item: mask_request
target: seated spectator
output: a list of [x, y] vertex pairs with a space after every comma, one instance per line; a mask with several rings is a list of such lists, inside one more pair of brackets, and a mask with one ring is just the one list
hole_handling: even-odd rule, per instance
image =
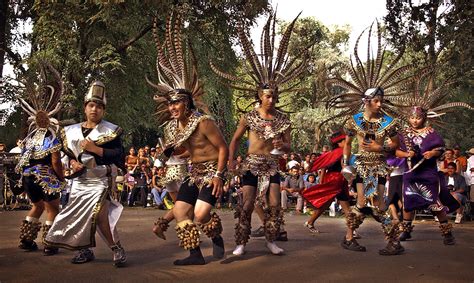
[[160, 181], [164, 176], [165, 174], [165, 169], [162, 165], [161, 167], [153, 167], [152, 172], [152, 186], [151, 192], [153, 195], [156, 206], [160, 209], [164, 209], [164, 205], [163, 201], [167, 193], [167, 191], [163, 186]]
[[150, 159], [149, 159], [145, 150], [145, 148], [140, 148], [138, 151], [138, 161], [140, 165], [145, 164], [148, 171], [151, 167]]
[[467, 200], [466, 193], [466, 185], [465, 178], [456, 172], [457, 168], [456, 167], [456, 163], [452, 162], [447, 165], [447, 172], [446, 181], [451, 193], [455, 199], [459, 202], [460, 206], [457, 210], [456, 218], [455, 223], [459, 224], [462, 220], [464, 210], [464, 206]]
[[141, 203], [144, 208], [146, 208], [147, 204], [147, 200], [148, 190], [147, 184], [149, 183], [149, 175], [146, 164], [144, 163], [140, 165], [140, 168], [137, 173], [136, 170], [133, 175], [133, 176], [135, 180], [135, 185], [131, 193], [129, 203], [129, 207], [133, 207], [138, 193], [140, 192], [140, 197]]
[[318, 179], [316, 175], [312, 173], [309, 173], [307, 179], [304, 183], [304, 188], [306, 189], [311, 187], [317, 184], [318, 184]]
[[135, 179], [133, 176], [135, 169], [136, 171], [137, 166], [136, 163], [133, 167], [132, 165], [127, 166], [127, 171], [125, 175], [124, 176], [124, 187], [120, 197], [120, 202], [123, 203], [127, 203], [129, 200], [129, 195], [135, 186]]
[[132, 146], [129, 150], [129, 156], [128, 154], [125, 158], [125, 166], [128, 168], [130, 165], [133, 169], [134, 166], [138, 164], [138, 158], [136, 154], [135, 148], [133, 147]]
[[303, 197], [298, 193], [304, 189], [304, 185], [303, 176], [299, 176], [299, 172], [300, 166], [295, 166], [290, 169], [290, 175], [286, 177], [282, 184], [281, 193], [281, 207], [287, 211], [288, 195], [290, 195], [297, 198], [297, 202], [296, 211], [297, 213], [301, 213], [303, 208]]
[[[457, 168], [456, 160], [454, 157], [454, 151], [451, 149], [446, 149], [445, 153], [443, 155], [443, 162], [440, 163], [440, 166], [439, 171], [442, 171], [446, 176], [448, 173], [448, 164], [452, 162], [455, 163], [455, 164]], [[460, 167], [456, 169], [456, 173], [459, 173], [460, 171]]]

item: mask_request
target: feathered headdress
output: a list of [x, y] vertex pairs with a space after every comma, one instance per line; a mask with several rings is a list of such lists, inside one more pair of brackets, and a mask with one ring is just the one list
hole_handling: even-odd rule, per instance
[[[244, 25], [241, 21], [237, 27], [237, 32], [247, 63], [246, 65], [248, 73], [253, 80], [251, 81], [224, 72], [220, 70], [211, 62], [210, 64], [213, 71], [219, 76], [231, 82], [231, 87], [244, 92], [237, 100], [243, 99], [247, 100], [255, 98], [256, 93], [267, 91], [276, 91], [280, 94], [294, 91], [298, 84], [282, 89], [278, 88], [301, 75], [306, 69], [306, 54], [297, 62], [299, 58], [297, 57], [290, 58], [287, 53], [290, 39], [294, 26], [300, 14], [291, 22], [284, 32], [278, 48], [275, 55], [275, 40], [276, 32], [275, 28], [276, 20], [276, 12], [270, 15], [262, 31], [260, 45], [260, 56], [255, 51], [252, 42], [247, 36]], [[256, 101], [249, 105], [253, 105]], [[242, 85], [235, 85], [237, 83]]]
[[[357, 39], [349, 64], [345, 64], [343, 68], [350, 76], [351, 80], [346, 80], [338, 74], [335, 78], [331, 78], [326, 81], [326, 85], [328, 88], [336, 86], [344, 90], [340, 93], [336, 93], [330, 98], [326, 104], [326, 108], [330, 108], [343, 109], [340, 113], [321, 123], [322, 124], [332, 119], [348, 115], [352, 115], [360, 111], [365, 101], [369, 100], [379, 95], [385, 97], [389, 100], [393, 97], [406, 94], [410, 92], [409, 87], [414, 79], [414, 75], [410, 74], [413, 68], [412, 64], [396, 67], [403, 54], [403, 50], [390, 62], [385, 62], [385, 46], [382, 46], [382, 36], [379, 24], [377, 20], [376, 24], [377, 30], [377, 47], [375, 59], [371, 47], [371, 41], [373, 24], [368, 27], [367, 54], [367, 62], [364, 64], [359, 56], [358, 49], [360, 39], [367, 29], [362, 32]], [[383, 105], [383, 111], [390, 113], [395, 112], [391, 105], [388, 103]]]
[[59, 121], [53, 116], [60, 111], [62, 105], [60, 99], [64, 92], [64, 85], [62, 81], [61, 76], [57, 70], [48, 62], [43, 62], [42, 65], [45, 65], [52, 75], [57, 83], [57, 88], [54, 87], [48, 84], [46, 86], [46, 76], [44, 66], [41, 66], [40, 71], [40, 80], [39, 84], [35, 86], [32, 82], [27, 82], [26, 97], [25, 99], [19, 98], [20, 105], [24, 111], [28, 114], [28, 124], [29, 122], [28, 134], [25, 140], [34, 135], [38, 130], [49, 131], [54, 137], [59, 127]]
[[399, 117], [407, 122], [410, 117], [415, 115], [421, 117], [426, 118], [433, 124], [443, 125], [442, 123], [438, 118], [460, 107], [466, 108], [472, 110], [474, 109], [468, 103], [458, 102], [442, 103], [449, 95], [447, 88], [456, 82], [452, 80], [445, 80], [437, 87], [434, 89], [432, 83], [434, 79], [435, 68], [425, 68], [417, 72], [416, 79], [412, 92], [408, 95], [401, 97], [395, 97], [391, 99], [391, 103], [398, 108], [397, 113]]
[[202, 85], [198, 77], [196, 59], [190, 44], [183, 43], [182, 34], [183, 23], [182, 16], [179, 12], [172, 12], [168, 16], [166, 23], [165, 37], [163, 42], [160, 40], [157, 30], [157, 18], [154, 19], [153, 30], [153, 35], [157, 51], [156, 67], [158, 76], [158, 83], [153, 83], [146, 77], [148, 83], [158, 91], [153, 98], [157, 103], [157, 114], [160, 125], [170, 119], [170, 114], [167, 108], [168, 102], [184, 99], [189, 99], [191, 107], [196, 107], [208, 113], [208, 110], [201, 97], [204, 93]]
[[[21, 173], [24, 167], [29, 165], [29, 160], [32, 158], [37, 159], [42, 158], [48, 154], [56, 151], [61, 148], [61, 144], [56, 138], [56, 134], [59, 129], [59, 121], [54, 116], [60, 111], [61, 107], [60, 99], [64, 92], [64, 86], [59, 73], [49, 62], [41, 62], [40, 69], [40, 79], [38, 85], [30, 80], [26, 81], [26, 95], [25, 99], [19, 97], [19, 101], [22, 108], [29, 116], [27, 121], [29, 124], [28, 133], [22, 142], [22, 155], [15, 169], [17, 173]], [[47, 83], [46, 74], [44, 66], [49, 70], [57, 84], [57, 89]], [[50, 134], [49, 141], [46, 141], [49, 132]]]

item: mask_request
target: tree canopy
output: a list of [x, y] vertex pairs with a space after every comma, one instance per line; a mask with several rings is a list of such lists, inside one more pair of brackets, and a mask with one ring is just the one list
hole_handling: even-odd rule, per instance
[[[13, 146], [17, 137], [24, 135], [26, 118], [14, 100], [25, 92], [18, 82], [34, 75], [40, 62], [47, 60], [60, 72], [66, 86], [65, 106], [60, 119], [82, 120], [82, 99], [91, 81], [100, 80], [105, 83], [108, 99], [106, 118], [122, 126], [125, 131], [125, 145], [153, 145], [161, 134], [153, 116], [155, 109], [152, 88], [147, 85], [145, 76], [156, 81], [156, 49], [151, 33], [153, 18], [157, 19], [159, 32], [164, 32], [167, 13], [171, 9], [180, 9], [185, 17], [184, 38], [192, 44], [198, 63], [198, 71], [206, 92], [205, 98], [227, 140], [231, 138], [240, 114], [235, 107], [236, 94], [212, 72], [209, 63], [211, 59], [221, 70], [246, 77], [243, 57], [235, 47], [238, 43], [236, 25], [240, 20], [252, 28], [258, 16], [267, 15], [271, 8], [268, 0], [239, 1], [235, 0], [180, 1], [60, 1], [8, 0], [0, 5], [0, 80], [1, 88], [0, 103], [8, 102], [11, 107], [2, 111], [0, 134], [2, 142]], [[470, 1], [438, 1], [386, 0], [388, 14], [384, 18], [384, 33], [394, 49], [405, 47], [404, 63], [438, 66], [437, 79], [457, 78], [458, 84], [451, 89], [453, 101], [472, 102], [472, 23]], [[350, 32], [349, 26], [328, 27], [313, 17], [299, 18], [295, 26], [289, 48], [290, 55], [298, 55], [308, 49], [309, 61], [306, 72], [299, 80], [298, 90], [280, 102], [290, 114], [293, 122], [292, 145], [295, 151], [313, 151], [323, 144], [330, 129], [341, 126], [343, 120], [333, 120], [319, 130], [319, 123], [334, 113], [324, 107], [328, 94], [324, 82], [327, 77], [340, 71], [341, 63], [348, 60], [346, 54]], [[449, 144], [459, 143], [466, 149], [474, 136], [473, 111], [459, 111], [444, 119], [450, 127], [441, 130]], [[15, 77], [5, 76], [3, 69], [5, 58], [14, 66]], [[290, 23], [278, 21], [280, 35]], [[248, 102], [238, 101], [239, 105], [246, 106]]]

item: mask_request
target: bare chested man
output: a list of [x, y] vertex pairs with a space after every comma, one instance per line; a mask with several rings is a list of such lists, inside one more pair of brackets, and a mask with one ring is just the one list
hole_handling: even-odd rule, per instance
[[222, 226], [219, 218], [216, 213], [210, 214], [211, 209], [215, 204], [217, 199], [222, 193], [225, 167], [228, 155], [228, 149], [223, 137], [216, 124], [210, 116], [201, 114], [195, 111], [189, 111], [192, 99], [182, 95], [179, 100], [174, 99], [169, 101], [169, 108], [172, 117], [177, 139], [173, 145], [179, 150], [180, 145], [189, 152], [192, 163], [190, 175], [181, 186], [173, 212], [177, 225], [176, 229], [180, 242], [180, 246], [190, 250], [190, 256], [184, 259], [175, 261], [174, 265], [183, 265], [206, 264], [199, 248], [200, 241], [198, 227], [208, 236], [212, 239], [214, 249], [213, 253], [216, 258], [222, 258], [224, 254], [223, 240], [221, 236]]
[[279, 87], [294, 80], [306, 70], [306, 58], [289, 57], [287, 51], [292, 31], [298, 16], [290, 23], [284, 32], [277, 50], [274, 44], [275, 40], [275, 26], [276, 16], [273, 12], [269, 17], [262, 31], [262, 45], [263, 54], [257, 55], [248, 37], [243, 22], [237, 26], [237, 33], [245, 55], [253, 81], [248, 81], [242, 76], [238, 77], [221, 71], [211, 64], [213, 71], [223, 78], [240, 84], [231, 86], [241, 91], [245, 91], [248, 100], [258, 102], [258, 107], [244, 115], [240, 121], [230, 145], [230, 164], [234, 163], [234, 156], [240, 140], [243, 135], [248, 131], [249, 146], [248, 155], [243, 165], [242, 189], [243, 193], [243, 205], [237, 208], [235, 215], [238, 220], [235, 229], [235, 237], [237, 246], [233, 252], [234, 255], [242, 255], [245, 251], [245, 246], [248, 241], [251, 229], [251, 216], [256, 199], [261, 203], [265, 203], [264, 214], [264, 228], [267, 248], [274, 254], [280, 254], [284, 251], [274, 243], [278, 236], [283, 219], [283, 212], [280, 206], [280, 176], [278, 172], [278, 156], [270, 153], [275, 149], [275, 153], [281, 154], [290, 150], [290, 122], [287, 116], [276, 109], [276, 104], [280, 95], [285, 92], [293, 92], [298, 84], [287, 87]]
[[147, 81], [158, 91], [154, 98], [158, 103], [157, 115], [160, 122], [167, 121], [166, 129], [165, 154], [179, 156], [188, 151], [192, 164], [192, 169], [180, 187], [172, 215], [168, 215], [170, 220], [173, 215], [176, 220], [176, 230], [180, 242], [180, 246], [190, 251], [189, 257], [174, 262], [175, 265], [204, 265], [205, 261], [200, 249], [200, 234], [198, 228], [213, 241], [213, 256], [221, 259], [224, 255], [224, 244], [221, 236], [222, 228], [220, 219], [216, 213], [210, 214], [212, 208], [223, 191], [224, 172], [228, 156], [228, 148], [220, 131], [211, 116], [203, 114], [197, 111], [197, 107], [206, 111], [205, 106], [199, 99], [204, 93], [197, 72], [196, 62], [191, 49], [184, 49], [188, 44], [183, 44], [181, 32], [183, 24], [182, 15], [172, 10], [167, 19], [165, 41], [162, 45], [158, 36], [156, 20], [153, 31], [154, 37], [158, 52], [157, 66], [158, 80], [157, 84]]
[[237, 129], [230, 144], [230, 166], [233, 170], [235, 166], [234, 156], [243, 135], [248, 132], [249, 145], [248, 154], [243, 166], [244, 173], [242, 180], [243, 203], [236, 213], [238, 220], [235, 233], [237, 248], [232, 252], [236, 255], [242, 255], [245, 251], [245, 246], [249, 238], [251, 227], [251, 215], [257, 198], [261, 201], [266, 201], [264, 228], [267, 241], [266, 245], [273, 254], [280, 254], [284, 251], [274, 243], [279, 231], [283, 216], [283, 212], [280, 207], [280, 175], [278, 171], [278, 157], [269, 153], [275, 148], [288, 152], [290, 148], [290, 122], [287, 116], [276, 110], [275, 104], [278, 99], [278, 89], [261, 89], [258, 93], [260, 101], [260, 106], [246, 114], [241, 119]]

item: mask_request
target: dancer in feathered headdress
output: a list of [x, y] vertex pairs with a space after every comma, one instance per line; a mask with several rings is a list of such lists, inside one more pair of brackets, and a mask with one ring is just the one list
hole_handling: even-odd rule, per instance
[[[377, 221], [383, 222], [383, 229], [389, 242], [386, 248], [379, 251], [380, 255], [392, 255], [402, 253], [403, 249], [397, 238], [398, 225], [380, 215], [386, 211], [383, 194], [388, 168], [385, 158], [385, 154], [398, 148], [397, 121], [386, 113], [394, 113], [395, 109], [383, 101], [407, 93], [414, 77], [411, 73], [413, 66], [396, 66], [403, 54], [399, 53], [391, 63], [386, 62], [385, 49], [382, 45], [382, 37], [379, 25], [377, 22], [377, 44], [376, 57], [372, 56], [371, 41], [373, 24], [368, 28], [367, 53], [367, 60], [364, 65], [358, 54], [358, 46], [364, 30], [357, 40], [354, 51], [355, 62], [351, 59], [345, 70], [349, 73], [351, 80], [346, 80], [339, 76], [327, 80], [327, 85], [342, 88], [342, 92], [334, 94], [327, 104], [328, 108], [342, 109], [335, 117], [350, 116], [345, 126], [345, 131], [347, 135], [343, 159], [344, 170], [342, 172], [352, 176], [353, 172], [349, 166], [353, 138], [357, 137], [359, 148], [355, 163], [355, 179], [358, 194], [357, 203], [354, 212], [347, 215], [348, 231], [346, 236], [341, 245], [347, 249], [357, 251], [365, 251], [365, 247], [360, 246], [353, 237], [352, 231], [360, 226], [367, 214], [372, 214]], [[367, 207], [367, 200], [371, 201], [374, 208]], [[391, 143], [386, 142], [391, 139]]]
[[[31, 82], [27, 82], [26, 99], [19, 98], [21, 107], [29, 116], [28, 120], [29, 126], [27, 135], [22, 144], [22, 154], [16, 168], [17, 172], [22, 174], [21, 183], [33, 205], [21, 226], [20, 243], [19, 248], [27, 250], [36, 250], [37, 246], [34, 241], [41, 226], [39, 219], [42, 214], [44, 206], [48, 207], [47, 214], [47, 219], [43, 227], [43, 237], [45, 236], [52, 224], [58, 212], [60, 192], [65, 186], [63, 171], [60, 155], [61, 143], [57, 136], [59, 128], [59, 123], [55, 116], [61, 108], [60, 99], [64, 91], [63, 83], [60, 74], [48, 63], [41, 63], [40, 76], [41, 81], [36, 88]], [[46, 71], [52, 74], [57, 87], [47, 84]], [[44, 254], [49, 255], [57, 253], [57, 249], [45, 245]]]
[[406, 171], [403, 177], [403, 221], [401, 231], [400, 240], [404, 241], [410, 238], [413, 227], [412, 222], [415, 210], [429, 210], [439, 218], [441, 232], [446, 246], [456, 243], [451, 231], [452, 225], [448, 223], [447, 213], [458, 209], [458, 215], [462, 215], [460, 205], [451, 194], [445, 185], [444, 175], [438, 171], [436, 159], [445, 151], [445, 144], [442, 138], [429, 124], [442, 125], [440, 117], [449, 112], [462, 107], [473, 110], [471, 106], [465, 103], [457, 102], [443, 103], [449, 94], [447, 88], [454, 82], [444, 81], [438, 88], [433, 88], [434, 74], [434, 68], [420, 70], [412, 95], [394, 99], [393, 104], [399, 106], [400, 117], [406, 121], [409, 126], [401, 130], [401, 150], [397, 150], [397, 156], [406, 159]]
[[275, 14], [271, 14], [262, 32], [261, 39], [261, 56], [257, 55], [247, 35], [243, 24], [238, 25], [237, 31], [247, 62], [248, 74], [254, 81], [250, 81], [219, 71], [212, 63], [211, 66], [216, 74], [232, 82], [231, 87], [245, 92], [241, 98], [256, 99], [252, 105], [258, 102], [258, 107], [243, 115], [230, 145], [230, 162], [234, 168], [234, 156], [241, 138], [248, 130], [249, 144], [248, 154], [243, 166], [244, 174], [242, 179], [243, 207], [238, 207], [235, 216], [238, 220], [235, 230], [236, 247], [233, 253], [237, 255], [243, 255], [245, 246], [248, 241], [251, 229], [250, 221], [256, 197], [259, 205], [266, 203], [264, 214], [264, 229], [268, 247], [273, 254], [280, 254], [284, 251], [274, 243], [280, 232], [280, 227], [283, 221], [283, 212], [280, 207], [280, 176], [278, 172], [278, 155], [271, 155], [290, 151], [290, 121], [286, 115], [276, 109], [276, 104], [281, 93], [289, 92], [295, 90], [294, 85], [282, 90], [284, 84], [289, 83], [303, 73], [306, 69], [306, 58], [290, 57], [287, 52], [291, 35], [298, 16], [292, 21], [285, 31], [275, 55], [275, 25], [276, 21]]
[[196, 62], [190, 44], [184, 49], [182, 37], [182, 16], [177, 12], [171, 12], [167, 20], [164, 43], [160, 41], [156, 31], [156, 20], [154, 34], [158, 56], [157, 60], [158, 84], [150, 83], [158, 92], [155, 97], [161, 110], [159, 118], [169, 121], [165, 128], [165, 152], [172, 154], [178, 159], [186, 154], [191, 157], [192, 167], [189, 176], [185, 178], [179, 190], [173, 214], [166, 218], [159, 219], [155, 226], [155, 232], [161, 236], [162, 232], [167, 229], [169, 221], [174, 217], [177, 223], [176, 229], [181, 246], [190, 251], [190, 256], [184, 259], [175, 261], [174, 265], [193, 265], [206, 264], [200, 249], [200, 238], [198, 228], [213, 241], [213, 256], [221, 259], [224, 255], [224, 244], [221, 236], [222, 228], [221, 221], [218, 215], [210, 212], [217, 199], [222, 193], [225, 169], [228, 153], [227, 146], [221, 133], [211, 116], [199, 113], [196, 108], [206, 109], [204, 104], [199, 101], [204, 92], [198, 77]]

